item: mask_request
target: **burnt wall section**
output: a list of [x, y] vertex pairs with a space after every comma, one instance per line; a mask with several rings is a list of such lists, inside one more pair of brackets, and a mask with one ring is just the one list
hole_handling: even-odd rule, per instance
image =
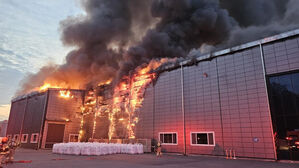
[[109, 120], [110, 119], [106, 116], [97, 116], [96, 119], [95, 131], [94, 136], [93, 138], [96, 139], [108, 139], [109, 125], [110, 125]]
[[291, 37], [293, 38], [282, 39], [282, 40], [266, 44], [263, 45], [264, 58], [265, 62], [266, 74], [268, 75], [286, 72], [290, 71], [297, 70], [299, 69], [299, 37]]

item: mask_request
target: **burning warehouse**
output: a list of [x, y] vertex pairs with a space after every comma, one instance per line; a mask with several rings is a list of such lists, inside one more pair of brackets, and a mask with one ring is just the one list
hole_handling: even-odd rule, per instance
[[[298, 29], [298, 2], [291, 0], [276, 0], [272, 1], [260, 0], [245, 1], [219, 0], [151, 0], [146, 1], [134, 0], [127, 1], [119, 0], [91, 0], [82, 2], [82, 6], [86, 12], [85, 16], [70, 17], [61, 22], [62, 44], [76, 48], [67, 55], [63, 65], [50, 65], [41, 68], [39, 72], [26, 78], [17, 94], [26, 95], [13, 100], [8, 126], [7, 135], [24, 142], [22, 147], [47, 148], [58, 142], [84, 141], [134, 142], [144, 140], [154, 143], [161, 141], [163, 151], [189, 154], [224, 155], [232, 153], [238, 157], [245, 157], [275, 159], [298, 159], [299, 142], [298, 79], [299, 62]], [[31, 94], [27, 93], [38, 90], [43, 90]]]
[[298, 101], [299, 56], [299, 31], [295, 30], [258, 41], [248, 43], [232, 48], [197, 57], [196, 60], [186, 60], [177, 64], [169, 64], [159, 69], [157, 62], [153, 62], [148, 66], [154, 66], [155, 72], [144, 68], [137, 71], [128, 78], [124, 78], [111, 94], [111, 85], [103, 84], [97, 87], [95, 91], [49, 89], [45, 92], [37, 93], [14, 99], [10, 115], [7, 135], [16, 139], [20, 136], [23, 147], [46, 148], [58, 142], [86, 141], [90, 139], [108, 139], [112, 141], [118, 139], [150, 139], [154, 142], [161, 141], [164, 151], [189, 154], [224, 155], [229, 151], [233, 151], [237, 157], [247, 157], [277, 159], [286, 158], [292, 155], [293, 159], [298, 157], [298, 146], [287, 138], [298, 137], [299, 121]]

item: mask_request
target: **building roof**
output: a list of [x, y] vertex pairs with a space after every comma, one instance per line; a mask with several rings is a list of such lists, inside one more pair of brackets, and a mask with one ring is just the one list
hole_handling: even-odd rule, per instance
[[46, 93], [48, 90], [63, 90], [78, 91], [84, 91], [86, 90], [74, 89], [58, 88], [48, 88], [47, 90], [39, 92], [37, 91], [30, 92], [30, 93], [19, 96], [16, 97], [11, 100], [11, 102], [15, 102], [20, 100], [32, 97]]
[[268, 37], [258, 40], [233, 47], [218, 51], [205, 54], [197, 53], [189, 55], [190, 56], [189, 60], [188, 58], [178, 63], [168, 64], [157, 70], [158, 72], [167, 71], [178, 68], [178, 67], [193, 64], [196, 62], [200, 62], [206, 60], [210, 60], [214, 58], [228, 54], [234, 52], [242, 50], [256, 46], [264, 44], [283, 39], [299, 35], [299, 29], [297, 29], [295, 30], [289, 31], [287, 32], [272, 36]]

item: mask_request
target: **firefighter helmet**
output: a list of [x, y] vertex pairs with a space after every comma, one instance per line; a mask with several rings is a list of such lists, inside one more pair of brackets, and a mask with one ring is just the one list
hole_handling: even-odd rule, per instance
[[8, 142], [8, 138], [7, 137], [3, 137], [2, 139], [2, 143], [7, 143]]

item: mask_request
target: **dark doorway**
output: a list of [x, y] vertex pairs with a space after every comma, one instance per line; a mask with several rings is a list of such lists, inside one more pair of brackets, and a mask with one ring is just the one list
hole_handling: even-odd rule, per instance
[[63, 142], [64, 134], [65, 125], [63, 124], [57, 124], [49, 123], [48, 125], [47, 136], [46, 141], [45, 148], [52, 148], [54, 143], [59, 143]]
[[278, 159], [299, 160], [299, 72], [294, 72], [294, 73], [272, 76], [268, 78], [269, 96], [274, 135], [275, 135], [275, 140]]

